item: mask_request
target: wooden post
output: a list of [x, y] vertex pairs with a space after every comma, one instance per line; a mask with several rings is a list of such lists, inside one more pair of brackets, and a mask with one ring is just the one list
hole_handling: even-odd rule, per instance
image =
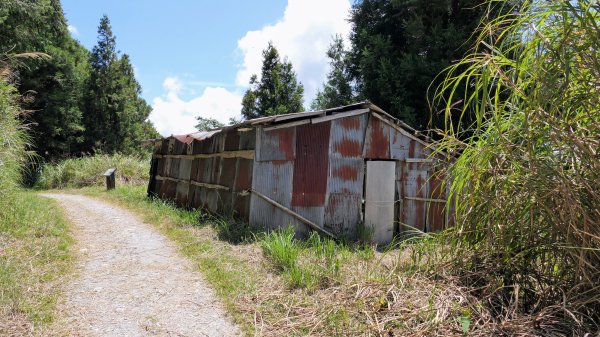
[[116, 168], [109, 168], [104, 174], [104, 175], [106, 178], [106, 182], [107, 190], [114, 189], [115, 187], [115, 174]]

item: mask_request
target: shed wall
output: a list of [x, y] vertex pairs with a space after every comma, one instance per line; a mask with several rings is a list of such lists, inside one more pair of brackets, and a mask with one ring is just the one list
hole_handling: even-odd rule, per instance
[[254, 165], [255, 129], [230, 129], [213, 135], [204, 139], [196, 139], [192, 138], [180, 139], [172, 137], [156, 142], [153, 157], [154, 180], [150, 182], [148, 192], [163, 199], [171, 200], [181, 207], [202, 208], [214, 213], [241, 218], [247, 221], [249, 217], [249, 206], [250, 202], [249, 191], [252, 186], [252, 173]]

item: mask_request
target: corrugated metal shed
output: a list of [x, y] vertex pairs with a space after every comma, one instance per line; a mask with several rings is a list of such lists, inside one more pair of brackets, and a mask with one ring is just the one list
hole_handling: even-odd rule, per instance
[[394, 205], [395, 232], [399, 233], [411, 227], [424, 231], [438, 231], [449, 225], [445, 210], [442, 178], [434, 175], [435, 167], [428, 144], [416, 131], [369, 102], [364, 102], [328, 110], [264, 117], [216, 130], [169, 137], [155, 141], [150, 180], [148, 190], [150, 194], [171, 200], [184, 207], [200, 208], [227, 216], [235, 216], [256, 225], [275, 228], [293, 225], [299, 234], [315, 229], [332, 236], [354, 236], [359, 224], [366, 222], [364, 208], [367, 161], [395, 161], [395, 172], [391, 176], [374, 178], [388, 180], [395, 190]]

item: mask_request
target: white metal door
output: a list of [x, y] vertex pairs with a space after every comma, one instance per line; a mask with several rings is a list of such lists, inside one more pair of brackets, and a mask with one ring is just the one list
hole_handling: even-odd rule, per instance
[[395, 182], [395, 161], [367, 161], [365, 195], [365, 215], [364, 222], [366, 227], [372, 229], [372, 240], [377, 243], [384, 244], [391, 242], [394, 234], [394, 216]]

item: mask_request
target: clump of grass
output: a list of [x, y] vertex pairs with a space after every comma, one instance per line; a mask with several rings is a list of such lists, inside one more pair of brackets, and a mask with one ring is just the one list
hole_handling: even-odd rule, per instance
[[60, 285], [72, 267], [72, 257], [69, 250], [72, 240], [69, 235], [67, 223], [54, 201], [37, 196], [31, 192], [15, 191], [7, 198], [5, 194], [0, 200], [0, 335], [28, 335], [36, 331], [44, 331], [46, 325], [54, 320], [55, 316], [54, 310], [60, 294]]
[[6, 81], [3, 74], [7, 70], [3, 67], [2, 56], [0, 54], [0, 87], [0, 194], [4, 194], [18, 187], [21, 181], [21, 169], [27, 158], [28, 154], [26, 150], [28, 138], [26, 131], [28, 129], [20, 123], [19, 117], [21, 111], [17, 104], [18, 96], [15, 88]]
[[[443, 132], [444, 138], [438, 145], [439, 152], [455, 156], [448, 170], [450, 197], [447, 207], [455, 209], [456, 228], [441, 237], [447, 248], [442, 260], [448, 270], [458, 276], [464, 284], [478, 289], [478, 295], [490, 303], [489, 307], [500, 322], [523, 314], [530, 315], [531, 324], [548, 329], [545, 333], [583, 334], [589, 331], [598, 331], [600, 324], [600, 192], [600, 144], [598, 136], [600, 132], [600, 75], [598, 25], [600, 18], [597, 1], [580, 0], [576, 1], [523, 1], [512, 11], [483, 24], [474, 52], [450, 69], [436, 96], [445, 106], [446, 128]], [[465, 96], [455, 97], [460, 88], [466, 88]], [[475, 121], [471, 124], [465, 123], [468, 114]], [[488, 1], [491, 6], [506, 2]]]
[[147, 184], [149, 176], [149, 158], [118, 154], [111, 155], [102, 154], [93, 156], [67, 159], [56, 164], [48, 163], [42, 166], [39, 177], [35, 186], [42, 189], [63, 188], [78, 188], [88, 186], [102, 186], [106, 183], [103, 174], [107, 169], [113, 167], [117, 169], [116, 174], [117, 184], [140, 185]]
[[[409, 259], [414, 246], [425, 245], [435, 251], [435, 236], [427, 236], [425, 242], [414, 236], [409, 243], [403, 243], [408, 250], [393, 248], [382, 253], [367, 245], [338, 242], [314, 235], [303, 241], [295, 240], [292, 229], [256, 234], [254, 239], [235, 243], [219, 234], [219, 226], [211, 225], [211, 218], [203, 218], [200, 212], [179, 209], [168, 203], [147, 198], [144, 186], [124, 186], [108, 192], [100, 188], [83, 189], [84, 193], [105, 198], [134, 210], [177, 243], [183, 253], [192, 260], [247, 334], [265, 336], [311, 335], [318, 336], [361, 335], [430, 336], [477, 336], [531, 334], [534, 329], [529, 316], [516, 316], [497, 325], [489, 309], [473, 295], [473, 288], [459, 285], [453, 277], [442, 272], [434, 273], [426, 265], [416, 269]], [[292, 254], [283, 252], [282, 248], [291, 248]], [[264, 242], [269, 242], [268, 248], [263, 248]]]

